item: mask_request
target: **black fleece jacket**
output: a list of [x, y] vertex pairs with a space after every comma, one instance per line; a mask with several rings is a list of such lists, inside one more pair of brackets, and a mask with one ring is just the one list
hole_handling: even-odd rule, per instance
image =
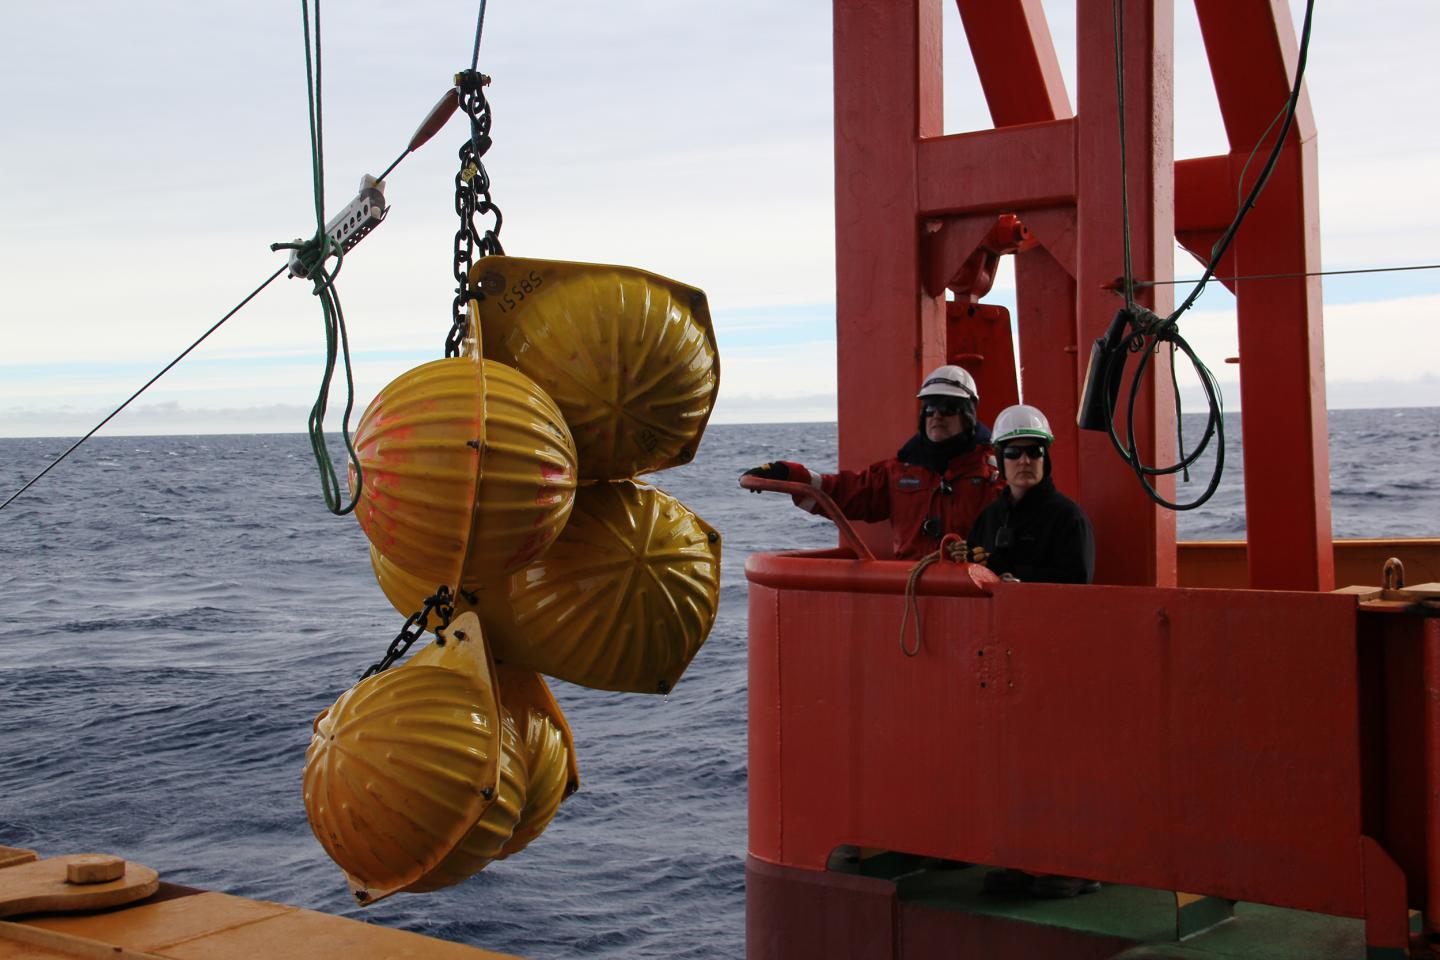
[[990, 555], [986, 565], [997, 574], [1010, 574], [1022, 581], [1057, 583], [1090, 583], [1093, 577], [1094, 547], [1092, 527], [1083, 509], [1056, 489], [1053, 480], [1048, 476], [1016, 502], [1008, 487], [980, 513], [968, 539], [970, 545], [983, 547]]

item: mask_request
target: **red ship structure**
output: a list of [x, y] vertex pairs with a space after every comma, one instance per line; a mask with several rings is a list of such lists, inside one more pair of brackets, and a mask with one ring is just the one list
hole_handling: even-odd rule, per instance
[[[1440, 955], [1440, 585], [1403, 586], [1440, 577], [1440, 540], [1334, 541], [1331, 532], [1314, 117], [1302, 87], [1265, 192], [1214, 269], [1226, 280], [1238, 304], [1247, 541], [1177, 544], [1174, 513], [1155, 504], [1104, 434], [1076, 429], [1091, 347], [1115, 317], [1127, 221], [1120, 169], [1125, 154], [1133, 276], [1159, 281], [1136, 291], [1138, 304], [1164, 317], [1173, 309], [1173, 240], [1206, 262], [1256, 173], [1250, 156], [1292, 90], [1302, 52], [1286, 0], [1199, 1], [1196, 7], [1231, 152], [1178, 162], [1172, 155], [1172, 4], [1166, 0], [1079, 0], [1074, 114], [1038, 0], [956, 0], [995, 129], [942, 135], [941, 0], [834, 2], [839, 462], [851, 469], [885, 458], [914, 427], [913, 386], [937, 364], [962, 363], [980, 382], [981, 420], [1020, 400], [1046, 410], [1055, 429], [1053, 475], [1093, 518], [1098, 546], [1094, 586], [1005, 583], [971, 565], [938, 562], [918, 579], [921, 650], [905, 657], [897, 642], [913, 563], [887, 560], [888, 531], [859, 524], [835, 550], [756, 554], [749, 559], [749, 810], [747, 946], [749, 958], [1402, 957]], [[1174, 389], [1163, 350], [1143, 382], [1133, 419], [1143, 461], [1173, 463]], [[955, 861], [1101, 880], [1100, 893], [1056, 902], [982, 895], [983, 868], [936, 870]], [[1014, 255], [1019, 371], [1008, 310], [980, 302], [1002, 256]], [[1174, 480], [1158, 479], [1157, 493], [1174, 500]]]

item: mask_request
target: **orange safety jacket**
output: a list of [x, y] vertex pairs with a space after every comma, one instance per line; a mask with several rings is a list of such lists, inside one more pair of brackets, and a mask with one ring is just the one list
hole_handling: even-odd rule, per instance
[[[892, 526], [892, 548], [895, 559], [916, 560], [937, 550], [944, 535], [952, 532], [966, 538], [980, 512], [997, 497], [1004, 485], [996, 465], [994, 450], [988, 442], [988, 431], [980, 428], [981, 443], [949, 460], [943, 475], [925, 466], [895, 458], [877, 462], [865, 470], [819, 475], [819, 486], [830, 496], [848, 519], [873, 522], [889, 520]], [[909, 444], [899, 452], [903, 457], [913, 446]], [[813, 499], [804, 507], [815, 510]]]

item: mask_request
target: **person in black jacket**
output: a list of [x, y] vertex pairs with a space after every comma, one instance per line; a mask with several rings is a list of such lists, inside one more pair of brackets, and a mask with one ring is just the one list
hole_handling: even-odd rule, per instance
[[986, 564], [994, 572], [1023, 582], [1090, 583], [1093, 577], [1094, 545], [1091, 523], [1082, 508], [1055, 488], [1047, 450], [1054, 439], [1044, 414], [1034, 406], [1014, 405], [1001, 412], [995, 422], [993, 445], [999, 454], [999, 469], [1007, 488], [979, 515], [968, 539], [972, 560]]
[[[1033, 406], [1017, 405], [1006, 408], [995, 420], [994, 445], [999, 455], [999, 470], [1007, 485], [1001, 496], [982, 511], [970, 533], [970, 558], [1009, 579], [1033, 582], [1090, 584], [1093, 575], [1094, 545], [1091, 525], [1083, 509], [1055, 488], [1048, 452], [1054, 438], [1044, 414]], [[1060, 875], [1033, 875], [1017, 869], [993, 869], [984, 876], [982, 891], [996, 896], [1014, 895], [1056, 899], [1074, 897], [1100, 890], [1098, 880]]]

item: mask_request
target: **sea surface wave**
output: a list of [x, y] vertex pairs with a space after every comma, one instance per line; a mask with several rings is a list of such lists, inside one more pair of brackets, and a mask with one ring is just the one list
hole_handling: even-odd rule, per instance
[[[710, 638], [675, 691], [666, 697], [614, 694], [554, 683], [577, 740], [583, 786], [540, 840], [459, 887], [423, 896], [398, 896], [361, 911], [308, 829], [299, 793], [312, 719], [379, 657], [402, 623], [373, 580], [365, 538], [353, 519], [328, 515], [303, 435], [95, 438], [0, 515], [0, 845], [32, 847], [46, 854], [105, 850], [153, 866], [169, 881], [309, 907], [534, 958], [725, 958], [742, 956], [746, 791], [746, 556], [752, 551], [833, 545], [829, 522], [795, 510], [784, 497], [747, 495], [735, 483], [743, 468], [775, 458], [832, 468], [837, 445], [833, 423], [711, 427], [694, 463], [647, 478], [710, 521], [725, 537], [720, 611]], [[1330, 446], [1336, 537], [1440, 535], [1439, 409], [1332, 411]], [[1182, 538], [1228, 538], [1245, 534], [1238, 427], [1231, 417], [1226, 481], [1209, 505], [1178, 517]], [[69, 445], [54, 439], [0, 439], [0, 495], [8, 495]], [[1189, 489], [1204, 486], [1203, 463]]]

